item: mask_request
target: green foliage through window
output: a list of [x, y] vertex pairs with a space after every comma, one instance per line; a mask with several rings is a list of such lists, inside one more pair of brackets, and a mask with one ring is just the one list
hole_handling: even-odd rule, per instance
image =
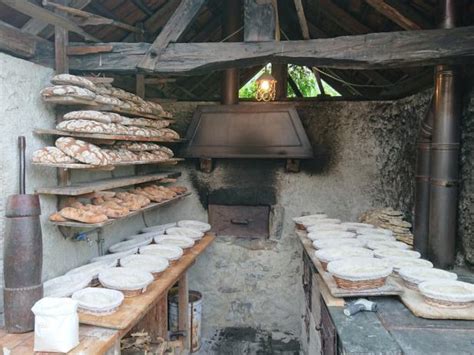
[[[315, 74], [307, 67], [289, 64], [288, 67], [288, 73], [291, 77], [304, 97], [316, 97], [322, 94], [321, 93], [317, 84]], [[271, 72], [271, 64], [268, 64], [263, 68], [239, 90], [239, 97], [252, 99], [255, 98], [256, 90], [256, 86], [255, 82], [265, 71]], [[322, 80], [322, 84], [326, 95], [333, 96], [342, 96], [335, 90], [329, 84]], [[297, 97], [290, 85], [288, 83], [287, 95], [289, 98], [293, 98]]]

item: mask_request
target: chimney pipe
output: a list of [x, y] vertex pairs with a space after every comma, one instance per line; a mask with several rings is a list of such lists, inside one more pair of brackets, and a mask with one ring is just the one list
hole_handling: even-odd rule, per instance
[[[224, 2], [223, 19], [223, 38], [230, 42], [236, 42], [240, 40], [241, 32], [235, 33], [242, 27], [242, 11], [241, 0], [227, 0]], [[239, 86], [239, 70], [235, 67], [230, 69], [226, 69], [223, 73], [222, 88], [221, 103], [227, 105], [238, 104], [239, 100], [238, 96]]]
[[[429, 256], [434, 265], [441, 268], [449, 268], [453, 266], [455, 259], [455, 243], [457, 226], [459, 154], [460, 136], [461, 102], [458, 71], [454, 66], [438, 65], [435, 71], [434, 116], [431, 150], [430, 208], [429, 223]], [[458, 13], [455, 0], [441, 0], [442, 15], [441, 22], [441, 28], [452, 28], [456, 26]]]
[[430, 190], [431, 154], [431, 144], [434, 115], [433, 97], [430, 102], [429, 107], [421, 124], [417, 148], [416, 176], [415, 193], [414, 220], [414, 246], [415, 250], [419, 251], [423, 257], [428, 257], [429, 223]]

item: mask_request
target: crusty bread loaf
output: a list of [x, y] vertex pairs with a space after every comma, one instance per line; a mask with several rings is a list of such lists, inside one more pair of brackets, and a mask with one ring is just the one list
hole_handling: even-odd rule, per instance
[[56, 127], [57, 129], [69, 132], [92, 133], [104, 134], [117, 135], [125, 135], [128, 131], [126, 127], [120, 124], [116, 123], [103, 123], [95, 121], [80, 119], [76, 120], [69, 120], [60, 122]]
[[121, 106], [122, 102], [121, 100], [115, 97], [109, 95], [105, 95], [97, 94], [95, 98], [95, 102], [101, 105], [106, 105], [117, 106], [117, 107]]
[[56, 147], [66, 154], [81, 162], [88, 164], [95, 165], [108, 165], [109, 163], [107, 155], [103, 153], [100, 148], [92, 144], [79, 140], [75, 139], [71, 137], [62, 137], [57, 139], [55, 143]]
[[167, 139], [180, 139], [180, 138], [179, 134], [175, 131], [171, 129], [167, 128], [163, 128], [159, 130], [160, 132], [160, 136], [161, 136]]
[[101, 223], [107, 220], [108, 218], [106, 215], [80, 209], [71, 207], [65, 207], [58, 212], [64, 218], [85, 223], [93, 224], [94, 223]]
[[89, 90], [94, 92], [96, 89], [95, 84], [91, 81], [83, 77], [69, 74], [59, 74], [54, 76], [51, 80], [51, 83], [55, 85], [71, 85], [80, 87], [85, 88]]
[[77, 160], [69, 156], [56, 147], [45, 147], [38, 150], [33, 153], [32, 158], [33, 163], [43, 163], [64, 164], [70, 164], [77, 163]]
[[59, 85], [57, 86], [49, 87], [42, 89], [40, 93], [45, 101], [52, 102], [67, 104], [73, 104], [80, 103], [91, 104], [97, 94], [87, 89], [75, 86], [65, 85]]
[[142, 118], [133, 118], [123, 117], [121, 124], [128, 126], [147, 127], [149, 127], [157, 129], [164, 128], [168, 127], [170, 125], [170, 121], [164, 120], [157, 120]]
[[79, 111], [73, 111], [66, 114], [63, 117], [64, 120], [90, 120], [108, 124], [109, 123], [121, 123], [123, 117], [118, 114], [109, 112], [105, 112], [90, 110], [83, 110]]
[[49, 220], [53, 222], [65, 222], [68, 220], [62, 216], [61, 215], [61, 214], [57, 212], [55, 213], [54, 213], [49, 216]]

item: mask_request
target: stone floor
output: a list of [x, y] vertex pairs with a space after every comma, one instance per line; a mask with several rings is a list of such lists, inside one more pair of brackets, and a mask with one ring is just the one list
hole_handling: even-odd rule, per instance
[[250, 355], [268, 355], [272, 354], [291, 355], [299, 355], [301, 352], [299, 340], [295, 338], [292, 334], [283, 333], [275, 331], [271, 332], [247, 327], [232, 327], [223, 329], [216, 330], [213, 336], [208, 339], [202, 339], [202, 346], [197, 354], [202, 355], [239, 355], [243, 354]]

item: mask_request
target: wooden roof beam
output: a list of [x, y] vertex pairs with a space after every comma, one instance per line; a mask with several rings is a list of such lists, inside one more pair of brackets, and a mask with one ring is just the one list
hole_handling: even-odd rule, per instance
[[22, 13], [31, 17], [52, 25], [58, 26], [72, 32], [79, 34], [87, 40], [94, 42], [99, 42], [99, 40], [93, 36], [84, 31], [81, 27], [72, 22], [67, 18], [58, 14], [52, 12], [30, 2], [26, 0], [0, 0], [2, 2], [8, 6]]
[[417, 16], [414, 10], [398, 1], [396, 5], [393, 1], [380, 0], [364, 0], [377, 11], [398, 25], [402, 28], [406, 30], [414, 30], [427, 29], [433, 27], [428, 22], [423, 20], [421, 16]]
[[[374, 33], [363, 35], [301, 41], [281, 41], [248, 43], [244, 42], [220, 43], [171, 43], [161, 54], [157, 63], [152, 68], [152, 72], [182, 75], [190, 75], [211, 70], [219, 70], [234, 67], [245, 67], [274, 62], [344, 69], [384, 69], [446, 64], [459, 64], [472, 62], [474, 55], [474, 26], [468, 26], [451, 29]], [[137, 66], [149, 52], [150, 45], [145, 43], [112, 43], [114, 50], [109, 53], [94, 54], [71, 58], [71, 69], [89, 71], [136, 72]]]
[[160, 54], [171, 42], [177, 42], [194, 19], [203, 5], [205, 4], [206, 0], [182, 0], [178, 7], [150, 47], [144, 58], [143, 58], [138, 65], [138, 69], [149, 72], [153, 72]]
[[[44, 38], [48, 38], [54, 33], [54, 29], [49, 24], [45, 22], [35, 18], [31, 18], [28, 22], [23, 25], [21, 29], [23, 31], [35, 35], [39, 35], [44, 29], [48, 28], [45, 34]], [[69, 6], [74, 8], [81, 9], [85, 8], [93, 0], [69, 0]]]

